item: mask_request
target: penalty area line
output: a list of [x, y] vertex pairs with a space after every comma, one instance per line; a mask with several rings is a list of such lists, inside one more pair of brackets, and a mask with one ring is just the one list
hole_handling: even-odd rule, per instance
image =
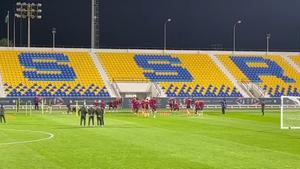
[[46, 135], [48, 135], [48, 137], [43, 138], [39, 139], [24, 141], [6, 142], [8, 143], [0, 143], [0, 146], [6, 145], [10, 145], [23, 144], [32, 143], [44, 141], [49, 140], [54, 138], [54, 134], [48, 132], [42, 131], [25, 130], [11, 129], [0, 129], [0, 130], [5, 131], [5, 130], [8, 131], [14, 131], [23, 132], [38, 133]]

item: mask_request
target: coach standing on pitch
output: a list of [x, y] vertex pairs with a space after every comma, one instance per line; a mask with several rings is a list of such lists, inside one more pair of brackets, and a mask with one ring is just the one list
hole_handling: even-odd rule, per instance
[[260, 103], [261, 105], [262, 116], [264, 116], [265, 112], [265, 103], [263, 99], [262, 99]]
[[95, 111], [93, 107], [91, 107], [93, 106], [89, 107], [88, 112], [89, 117], [88, 124], [90, 126], [92, 120], [92, 124], [94, 127], [94, 119]]
[[97, 107], [96, 110], [97, 121], [97, 125], [101, 126], [99, 127], [104, 127], [104, 109], [103, 108]]
[[82, 106], [78, 111], [79, 116], [80, 114], [80, 124], [82, 127], [82, 122], [83, 122], [85, 127], [86, 123], [86, 120], [87, 110], [85, 106]]
[[4, 123], [6, 123], [5, 116], [5, 110], [3, 106], [4, 105], [1, 105], [0, 110], [0, 123], [2, 123], [2, 119]]
[[221, 101], [222, 114], [225, 114], [225, 111], [227, 107], [227, 104], [225, 98]]

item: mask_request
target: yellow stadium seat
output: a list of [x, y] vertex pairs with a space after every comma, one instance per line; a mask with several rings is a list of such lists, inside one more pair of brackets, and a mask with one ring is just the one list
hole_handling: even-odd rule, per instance
[[[174, 96], [179, 97], [201, 97], [199, 96], [212, 97], [218, 96], [222, 97], [229, 96], [228, 93], [232, 94], [236, 96], [241, 96], [234, 86], [224, 75], [214, 63], [211, 59], [208, 54], [181, 54], [179, 55], [172, 55], [172, 57], [177, 58], [181, 61], [181, 65], [176, 65], [187, 69], [193, 78], [193, 82], [160, 82], [159, 84], [165, 92], [170, 97]], [[134, 78], [146, 81], [150, 80], [145, 78], [144, 73], [152, 73], [148, 70], [144, 70], [138, 66], [134, 59], [135, 55], [134, 53], [98, 53], [98, 58], [103, 66], [111, 82], [116, 81], [128, 80], [134, 81]], [[171, 73], [164, 72], [160, 73], [156, 73], [156, 75], [164, 75], [169, 76], [178, 74], [176, 73]], [[163, 61], [150, 61], [149, 64], [167, 64]], [[153, 56], [160, 56], [158, 55], [150, 55]], [[144, 56], [150, 56], [148, 54]]]
[[[63, 52], [62, 54], [66, 55], [69, 59], [69, 63], [64, 63], [72, 67], [76, 75], [76, 79], [73, 81], [31, 81], [25, 77], [23, 73], [26, 69], [20, 64], [19, 59], [19, 55], [22, 53], [28, 53], [28, 52], [14, 51], [2, 51], [0, 54], [1, 59], [0, 62], [0, 70], [5, 88], [8, 92], [8, 96], [33, 96], [42, 94], [43, 96], [47, 96], [51, 97], [55, 96], [88, 96], [101, 96], [97, 94], [90, 92], [86, 93], [88, 88], [96, 87], [103, 91], [101, 97], [109, 97], [109, 94], [104, 92], [105, 86], [99, 74], [93, 61], [90, 56], [88, 52]], [[72, 92], [78, 85], [80, 89], [81, 88], [85, 88], [85, 92], [81, 92], [81, 95]], [[39, 54], [58, 54], [53, 52], [30, 52], [32, 55]], [[43, 62], [50, 63], [55, 61], [38, 60], [39, 63]], [[54, 74], [58, 72], [50, 71], [49, 73]], [[28, 91], [33, 91], [33, 93], [29, 94]], [[58, 89], [62, 92], [57, 93]], [[50, 93], [44, 94], [50, 91]]]
[[[296, 90], [300, 91], [299, 90], [300, 82], [300, 77], [297, 73], [285, 60], [285, 59], [278, 55], [267, 55], [269, 56], [263, 55], [265, 56], [249, 56], [252, 57], [257, 57], [266, 59], [270, 60], [274, 62], [282, 68], [284, 72], [284, 75], [295, 80], [295, 83], [287, 83], [281, 79], [274, 76], [260, 76], [261, 82], [256, 85], [258, 85], [263, 89], [272, 97], [279, 97], [282, 95], [296, 95], [299, 93], [292, 93]], [[229, 55], [218, 55], [218, 58], [239, 82], [242, 83], [246, 81], [249, 82], [251, 81], [248, 78], [238, 67], [231, 59]], [[256, 63], [248, 65], [250, 67], [258, 67], [263, 68], [267, 66], [263, 64], [254, 64]], [[237, 56], [240, 57], [250, 57], [248, 56]], [[299, 62], [300, 64], [300, 59]]]

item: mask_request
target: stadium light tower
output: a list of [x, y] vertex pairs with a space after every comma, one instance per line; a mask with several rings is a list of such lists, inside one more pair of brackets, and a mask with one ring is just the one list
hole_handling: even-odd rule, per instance
[[41, 12], [42, 14], [41, 6], [42, 8], [42, 4], [40, 3], [28, 3], [22, 2], [24, 3], [18, 2], [16, 3], [16, 7], [17, 5], [15, 17], [23, 19], [27, 19], [28, 25], [28, 39], [27, 46], [30, 47], [31, 43], [31, 20], [36, 19], [42, 19]]
[[239, 20], [234, 24], [233, 29], [233, 55], [235, 55], [236, 45], [236, 29], [237, 25], [243, 23], [241, 22], [243, 21]]
[[6, 15], [5, 21], [7, 25], [7, 47], [10, 47], [10, 13], [11, 12], [7, 11], [7, 17]]
[[16, 17], [14, 13], [13, 26], [13, 47], [16, 47]]
[[268, 33], [266, 35], [266, 55], [268, 55], [269, 51], [269, 47], [270, 43], [271, 35], [272, 34]]
[[165, 21], [164, 26], [164, 53], [166, 51], [167, 45], [167, 24], [173, 20], [170, 18], [169, 18]]
[[56, 32], [56, 28], [52, 28], [52, 47], [55, 48], [55, 38]]
[[[19, 12], [18, 14], [16, 10], [18, 9], [15, 9], [14, 13], [13, 28], [13, 40], [14, 38], [13, 43], [14, 47], [16, 47], [16, 18], [19, 18], [16, 16], [20, 16], [19, 15]], [[20, 21], [20, 47], [21, 45], [21, 38], [22, 40], [21, 36], [22, 28], [21, 29], [21, 24], [22, 20], [21, 22], [22, 18], [20, 17], [19, 17]]]
[[92, 1], [91, 18], [91, 47], [92, 49], [101, 47], [100, 46], [100, 22], [100, 0], [90, 0]]

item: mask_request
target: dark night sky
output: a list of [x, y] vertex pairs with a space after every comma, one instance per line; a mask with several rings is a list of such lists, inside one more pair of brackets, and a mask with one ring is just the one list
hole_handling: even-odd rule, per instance
[[[163, 23], [169, 16], [174, 20], [168, 26], [168, 45], [170, 48], [183, 49], [201, 49], [210, 48], [212, 44], [223, 44], [223, 48], [232, 49], [232, 29], [234, 22], [241, 18], [244, 24], [239, 25], [237, 31], [237, 49], [265, 49], [265, 33], [272, 33], [271, 46], [272, 50], [297, 50], [300, 45], [299, 37], [300, 37], [300, 0], [101, 0], [101, 16], [100, 44], [102, 48], [162, 48], [163, 44]], [[90, 43], [90, 0], [33, 0], [29, 2], [39, 2], [43, 3], [43, 20], [32, 23], [32, 44], [42, 46], [50, 46], [51, 42], [51, 27], [57, 27], [57, 43], [59, 46], [72, 47], [88, 47]], [[6, 37], [6, 27], [4, 20], [7, 10], [13, 11], [16, 1], [12, 0], [1, 0], [0, 5], [0, 38]], [[23, 42], [26, 43], [26, 22], [23, 23], [24, 37]]]

